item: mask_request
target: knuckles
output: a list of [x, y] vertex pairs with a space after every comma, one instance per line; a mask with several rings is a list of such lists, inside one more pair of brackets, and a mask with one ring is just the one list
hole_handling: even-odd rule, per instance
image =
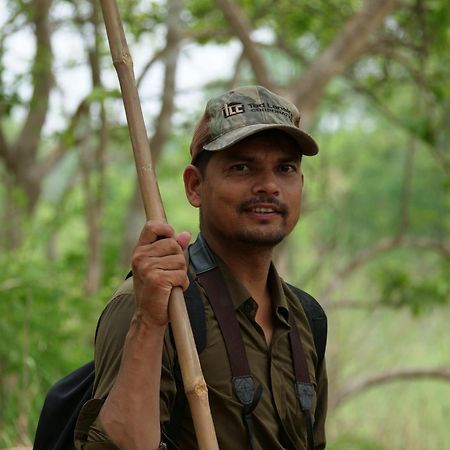
[[136, 293], [158, 293], [164, 297], [169, 295], [171, 290], [175, 286], [179, 286], [186, 290], [189, 284], [186, 261], [182, 247], [177, 241], [173, 228], [165, 222], [149, 221], [145, 224], [131, 260], [131, 264], [134, 276]]
[[152, 243], [162, 238], [169, 238], [174, 236], [175, 232], [173, 228], [167, 223], [162, 221], [151, 220], [146, 222], [141, 233], [139, 241], [143, 243]]
[[184, 261], [184, 255], [182, 249], [175, 239], [171, 238], [167, 238], [156, 241], [151, 244], [141, 244], [136, 247], [132, 257], [131, 262], [133, 269], [140, 267], [143, 261], [154, 260], [156, 265], [158, 258], [171, 257], [178, 257], [179, 259]]

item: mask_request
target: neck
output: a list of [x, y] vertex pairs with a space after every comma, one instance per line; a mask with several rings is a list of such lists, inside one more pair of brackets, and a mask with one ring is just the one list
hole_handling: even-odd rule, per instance
[[273, 251], [273, 247], [263, 247], [237, 242], [224, 242], [215, 238], [210, 234], [202, 231], [205, 238], [212, 251], [226, 264], [233, 274], [244, 286], [255, 299], [260, 299], [265, 298], [267, 291], [267, 282]]

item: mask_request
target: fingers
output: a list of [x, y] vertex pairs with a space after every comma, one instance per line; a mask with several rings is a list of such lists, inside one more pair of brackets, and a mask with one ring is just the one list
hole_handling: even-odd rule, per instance
[[166, 238], [175, 238], [183, 252], [186, 249], [191, 239], [191, 235], [188, 231], [184, 231], [176, 235], [172, 227], [164, 222], [148, 221], [141, 232], [136, 248], [147, 244], [151, 244], [159, 240]]
[[[143, 279], [156, 275], [163, 276], [161, 272], [182, 271], [186, 272], [186, 264], [183, 249], [189, 241], [190, 235], [187, 233], [181, 233], [178, 241], [172, 227], [165, 223], [159, 222], [147, 222], [142, 231], [137, 245], [132, 258], [132, 267], [134, 275]], [[171, 274], [168, 273], [165, 279], [166, 283], [171, 281]], [[155, 274], [149, 273], [153, 271]]]
[[138, 241], [137, 246], [154, 243], [157, 240], [164, 238], [170, 238], [175, 236], [175, 233], [172, 227], [168, 224], [162, 221], [147, 221], [142, 230]]
[[191, 239], [191, 235], [189, 232], [183, 231], [185, 232], [181, 232], [177, 237], [177, 241], [184, 251], [186, 249]]
[[185, 257], [183, 253], [191, 238], [190, 232], [183, 232], [177, 235], [171, 226], [164, 222], [158, 221], [149, 221], [144, 225], [132, 258], [133, 278], [137, 304], [138, 308], [143, 312], [148, 319], [164, 325], [168, 320], [167, 306], [170, 293], [174, 286], [180, 286], [183, 290], [187, 289], [189, 282]]

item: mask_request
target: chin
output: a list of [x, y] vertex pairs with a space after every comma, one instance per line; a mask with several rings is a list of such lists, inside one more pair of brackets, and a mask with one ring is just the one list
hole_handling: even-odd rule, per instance
[[237, 238], [240, 242], [254, 246], [265, 247], [273, 248], [274, 247], [283, 241], [286, 236], [285, 232], [278, 231], [272, 232], [259, 232], [255, 231], [253, 232], [249, 230], [245, 231], [244, 230], [238, 233]]

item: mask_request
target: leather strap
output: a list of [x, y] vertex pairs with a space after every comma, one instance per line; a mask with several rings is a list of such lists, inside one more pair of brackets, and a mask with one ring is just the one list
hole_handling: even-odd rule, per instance
[[314, 388], [310, 380], [309, 373], [306, 361], [306, 358], [298, 329], [291, 313], [289, 311], [289, 324], [291, 328], [289, 335], [290, 340], [295, 380], [295, 389], [297, 398], [304, 415], [307, 432], [308, 450], [314, 450], [313, 426], [311, 412], [314, 395]]
[[250, 370], [241, 333], [241, 332], [229, 294], [228, 290], [218, 267], [198, 275], [198, 279], [208, 295], [209, 300], [220, 327], [224, 339], [233, 377], [249, 376]]
[[252, 414], [260, 399], [262, 394], [262, 385], [257, 386], [251, 373], [240, 328], [227, 287], [218, 267], [216, 267], [198, 275], [198, 280], [207, 293], [211, 305], [220, 327], [223, 336], [232, 374], [233, 388], [235, 394], [243, 407], [243, 420], [246, 428], [249, 448], [253, 450], [253, 421]]

